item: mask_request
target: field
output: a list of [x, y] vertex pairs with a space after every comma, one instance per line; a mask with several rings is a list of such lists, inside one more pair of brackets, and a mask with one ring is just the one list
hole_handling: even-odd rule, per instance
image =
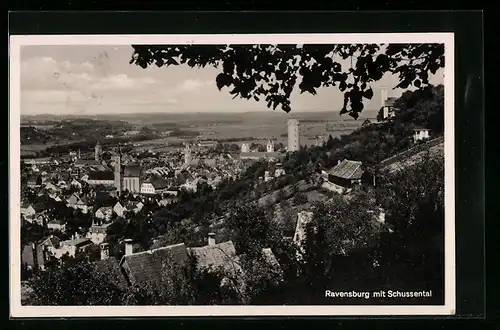
[[[292, 117], [300, 120], [300, 144], [305, 145], [312, 145], [317, 142], [316, 137], [322, 135], [325, 139], [329, 134], [334, 137], [350, 133], [362, 124], [366, 119], [373, 120], [376, 116], [376, 111], [365, 110], [357, 120], [346, 115], [340, 116], [338, 112], [322, 111], [287, 114], [281, 111], [270, 111], [238, 113], [166, 113], [144, 114], [110, 115], [97, 116], [93, 119], [102, 120], [122, 120], [138, 127], [147, 126], [162, 134], [177, 129], [184, 131], [197, 132], [199, 138], [218, 140], [224, 143], [235, 143], [239, 145], [243, 143], [256, 143], [265, 144], [268, 139], [272, 139], [277, 143], [287, 144], [287, 120]], [[171, 146], [170, 143], [177, 144], [187, 140], [194, 140], [193, 136], [187, 137], [178, 136], [174, 137], [167, 137], [143, 141], [134, 144], [136, 150], [140, 151], [150, 149], [157, 152], [176, 150], [178, 146]], [[50, 145], [22, 145], [22, 153], [42, 150]], [[237, 139], [237, 141], [223, 141], [228, 139]]]
[[[151, 123], [158, 127], [163, 124], [167, 127], [175, 125], [183, 130], [195, 131], [199, 133], [199, 138], [218, 140], [222, 140], [222, 143], [235, 143], [239, 145], [243, 143], [256, 143], [265, 144], [268, 139], [272, 139], [277, 143], [287, 144], [287, 120], [292, 117], [285, 113], [272, 111], [237, 114], [213, 114], [201, 113], [196, 115], [190, 114], [170, 114], [154, 115], [154, 118], [143, 118], [144, 124]], [[350, 133], [362, 124], [366, 119], [374, 120], [377, 112], [367, 110], [360, 118], [356, 120], [347, 116], [341, 116], [337, 113], [327, 112], [295, 113], [293, 117], [300, 120], [300, 144], [305, 145], [315, 145], [317, 136], [327, 137], [329, 135], [335, 137]], [[177, 149], [167, 146], [169, 142], [177, 143], [188, 140], [193, 140], [193, 137], [167, 137], [159, 139], [142, 141], [136, 148], [138, 150], [150, 149], [157, 152]], [[140, 118], [121, 118], [137, 124]], [[223, 141], [227, 139], [238, 139], [238, 141]]]

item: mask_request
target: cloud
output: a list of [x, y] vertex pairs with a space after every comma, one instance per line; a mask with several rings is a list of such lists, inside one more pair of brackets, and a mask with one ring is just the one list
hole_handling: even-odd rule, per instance
[[140, 89], [144, 89], [148, 88], [156, 83], [155, 79], [147, 77], [141, 78], [133, 78], [125, 74], [116, 74], [118, 75], [113, 75], [102, 77], [96, 80], [91, 86], [93, 90], [123, 90]]
[[127, 90], [148, 88], [152, 85], [156, 83], [155, 79], [147, 77], [131, 77], [125, 74], [112, 74], [102, 75], [102, 72], [97, 72], [93, 64], [86, 62], [77, 63], [68, 61], [57, 62], [52, 57], [34, 57], [21, 62], [21, 88], [24, 90], [75, 90], [88, 93], [95, 91], [108, 90]]
[[205, 81], [198, 79], [187, 79], [189, 80], [185, 80], [179, 87], [179, 91], [193, 91], [206, 86], [215, 84], [215, 82], [211, 80], [207, 81]]

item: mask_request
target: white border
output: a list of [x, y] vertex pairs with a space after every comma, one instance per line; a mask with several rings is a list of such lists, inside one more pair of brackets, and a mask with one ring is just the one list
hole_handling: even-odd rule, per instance
[[[454, 33], [375, 33], [373, 34], [244, 34], [190, 35], [36, 35], [10, 36], [10, 121], [9, 125], [10, 137], [9, 143], [10, 157], [9, 189], [10, 197], [10, 307], [11, 317], [106, 317], [173, 316], [363, 316], [390, 315], [455, 315], [455, 251], [454, 140]], [[444, 71], [445, 101], [445, 263], [445, 306], [244, 306], [168, 306], [162, 307], [108, 306], [80, 306], [76, 307], [52, 306], [22, 306], [20, 296], [20, 142], [20, 47], [26, 45], [120, 45], [143, 44], [259, 44], [313, 44], [366, 43], [444, 43], [446, 64]]]

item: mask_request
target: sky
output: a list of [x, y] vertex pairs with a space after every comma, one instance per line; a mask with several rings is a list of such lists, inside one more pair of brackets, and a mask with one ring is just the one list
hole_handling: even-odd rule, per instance
[[[210, 67], [198, 69], [183, 65], [158, 68], [154, 66], [143, 69], [134, 64], [129, 64], [133, 51], [132, 46], [101, 46], [70, 45], [66, 46], [23, 46], [21, 50], [21, 115], [47, 114], [66, 115], [79, 115], [168, 112], [231, 112], [270, 111], [262, 98], [260, 102], [232, 97], [227, 89], [218, 90], [214, 79], [221, 70]], [[343, 101], [343, 94], [335, 87], [318, 89], [317, 95], [301, 94], [296, 90], [292, 93], [291, 100], [292, 112], [313, 111], [340, 111]], [[387, 74], [378, 82], [371, 85], [375, 94], [371, 101], [365, 101], [365, 109], [379, 109], [381, 102], [381, 88], [387, 89], [389, 97], [398, 97], [404, 90], [392, 90], [399, 80], [393, 75]], [[443, 75], [441, 71], [430, 79], [433, 84], [443, 83]]]

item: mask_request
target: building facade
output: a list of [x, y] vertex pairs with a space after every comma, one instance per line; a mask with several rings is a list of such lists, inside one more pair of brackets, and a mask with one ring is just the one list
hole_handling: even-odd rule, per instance
[[139, 164], [133, 164], [125, 166], [123, 176], [123, 189], [128, 191], [132, 193], [139, 193], [141, 188], [140, 183], [141, 168]]

